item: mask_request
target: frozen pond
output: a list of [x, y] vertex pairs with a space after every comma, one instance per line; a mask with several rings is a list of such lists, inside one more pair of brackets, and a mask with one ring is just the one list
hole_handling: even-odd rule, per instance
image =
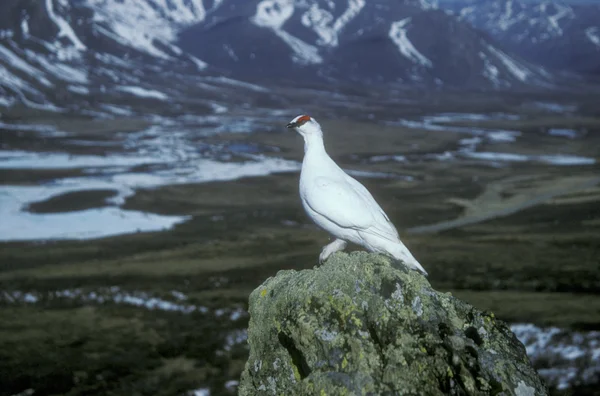
[[[67, 133], [50, 126], [0, 123], [0, 129], [20, 138], [14, 146], [0, 145], [0, 172], [56, 172], [56, 178], [46, 177], [38, 182], [0, 185], [0, 240], [73, 239], [95, 238], [136, 232], [168, 229], [187, 220], [188, 216], [168, 216], [123, 209], [124, 201], [139, 189], [175, 184], [233, 180], [253, 176], [263, 176], [280, 172], [298, 172], [301, 164], [278, 157], [279, 148], [249, 143], [206, 143], [206, 137], [222, 133], [245, 134], [269, 129], [269, 114], [250, 116], [229, 116], [222, 113], [203, 116], [183, 116], [175, 119], [149, 118], [155, 124], [137, 132], [115, 132], [108, 135], [90, 137]], [[588, 166], [597, 163], [594, 158], [556, 153], [530, 155], [508, 152], [493, 151], [494, 145], [513, 145], [523, 138], [522, 133], [514, 130], [497, 130], [459, 126], [452, 123], [464, 121], [517, 120], [519, 116], [503, 113], [484, 114], [440, 113], [413, 120], [404, 119], [388, 123], [414, 129], [460, 133], [455, 149], [435, 153], [375, 155], [367, 158], [368, 163], [394, 162], [407, 163], [424, 161], [468, 161], [503, 167], [511, 163], [536, 163], [552, 166]], [[75, 200], [74, 192], [95, 193], [109, 195], [87, 208], [64, 208], [60, 211], [32, 211], [30, 206], [62, 198]], [[401, 177], [390, 173], [347, 169], [352, 176], [382, 178]], [[566, 129], [549, 129], [548, 134], [568, 141], [580, 137], [577, 131]], [[28, 148], [27, 140], [37, 139], [45, 143], [35, 151]]]
[[[270, 148], [259, 148], [248, 145], [211, 146], [195, 142], [197, 137], [192, 130], [179, 130], [168, 124], [164, 126], [154, 126], [137, 133], [117, 134], [113, 140], [106, 142], [87, 141], [38, 126], [14, 126], [18, 130], [33, 134], [44, 134], [45, 139], [60, 139], [65, 151], [40, 152], [17, 150], [0, 150], [0, 170], [23, 171], [49, 170], [54, 171], [71, 170], [79, 174], [72, 176], [63, 176], [36, 184], [14, 185], [0, 185], [0, 240], [73, 239], [94, 238], [143, 231], [153, 231], [167, 229], [188, 219], [188, 216], [167, 216], [122, 209], [123, 202], [139, 188], [153, 188], [169, 184], [194, 183], [229, 180], [252, 176], [262, 176], [278, 172], [298, 171], [300, 163], [263, 155]], [[36, 213], [29, 210], [30, 205], [81, 191], [90, 192], [111, 192], [110, 197], [94, 207], [83, 210], [74, 209], [51, 213]], [[109, 146], [110, 151], [107, 155], [72, 154], [73, 149], [102, 147]]]

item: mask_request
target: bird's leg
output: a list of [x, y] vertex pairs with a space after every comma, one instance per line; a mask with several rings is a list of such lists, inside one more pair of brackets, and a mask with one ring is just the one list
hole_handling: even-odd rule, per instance
[[343, 240], [339, 239], [335, 239], [335, 240], [324, 247], [319, 257], [319, 263], [321, 264], [332, 254], [338, 251], [344, 250], [347, 245], [347, 242]]

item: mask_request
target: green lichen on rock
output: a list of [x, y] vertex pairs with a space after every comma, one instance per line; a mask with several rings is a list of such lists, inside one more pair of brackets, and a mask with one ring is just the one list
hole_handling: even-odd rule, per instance
[[281, 271], [254, 291], [250, 297], [249, 356], [239, 387], [240, 395], [509, 395], [544, 395], [548, 392], [528, 360], [524, 348], [506, 324], [447, 293], [441, 293], [432, 289], [426, 278], [414, 271], [410, 271], [380, 255], [357, 252], [351, 254], [336, 253], [323, 265], [312, 270], [296, 271]]

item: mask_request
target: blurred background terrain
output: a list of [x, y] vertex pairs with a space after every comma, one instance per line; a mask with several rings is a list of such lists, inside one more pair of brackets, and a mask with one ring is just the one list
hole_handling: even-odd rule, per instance
[[297, 114], [311, 114], [323, 125], [327, 150], [341, 166], [364, 183], [396, 224], [404, 241], [430, 274], [431, 284], [509, 322], [553, 394], [599, 395], [600, 376], [600, 4], [594, 1], [439, 0], [2, 0], [0, 12], [0, 395], [233, 395], [246, 358], [247, 297], [252, 290], [279, 270], [312, 268], [329, 237], [313, 225], [301, 209], [297, 185], [303, 150], [302, 139], [284, 127]]

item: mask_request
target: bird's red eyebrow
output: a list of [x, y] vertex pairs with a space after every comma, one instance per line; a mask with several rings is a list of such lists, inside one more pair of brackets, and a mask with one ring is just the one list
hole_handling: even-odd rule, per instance
[[297, 121], [297, 123], [301, 123], [306, 122], [311, 120], [311, 117], [307, 115], [302, 115]]

